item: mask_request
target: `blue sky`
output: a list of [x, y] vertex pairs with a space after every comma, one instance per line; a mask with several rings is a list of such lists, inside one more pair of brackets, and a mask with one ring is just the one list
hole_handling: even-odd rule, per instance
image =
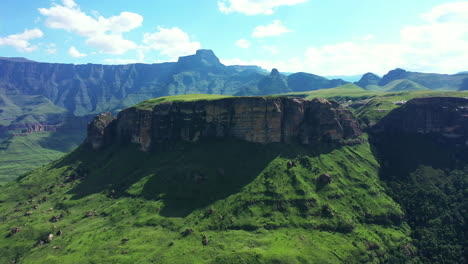
[[139, 62], [152, 63], [177, 60], [179, 56], [192, 54], [199, 48], [212, 49], [225, 64], [255, 64], [268, 69], [275, 67], [284, 72], [304, 71], [322, 75], [352, 75], [373, 72], [383, 74], [397, 66], [414, 71], [452, 73], [468, 70], [468, 1], [412, 0], [329, 0], [325, 1], [311, 0], [165, 0], [99, 0], [8, 0], [0, 2], [0, 57], [24, 57], [41, 62], [118, 64]]

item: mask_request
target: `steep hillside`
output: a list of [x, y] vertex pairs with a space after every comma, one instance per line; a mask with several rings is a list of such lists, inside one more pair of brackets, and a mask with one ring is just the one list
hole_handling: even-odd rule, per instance
[[[98, 117], [91, 123], [87, 143], [64, 158], [26, 175], [0, 188], [0, 214], [1, 218], [0, 262], [37, 263], [152, 263], [362, 263], [405, 262], [412, 258], [414, 250], [401, 209], [387, 194], [379, 179], [380, 164], [373, 157], [370, 147], [351, 113], [335, 103], [323, 99], [311, 101], [289, 98], [205, 98], [201, 101], [180, 97], [148, 102], [124, 111], [114, 120], [109, 114]], [[291, 142], [248, 137], [254, 128], [290, 136]], [[152, 112], [157, 115], [152, 119], [127, 119], [135, 110]], [[174, 141], [170, 144], [162, 144], [155, 139], [166, 136], [162, 129], [172, 131]], [[145, 141], [141, 135], [154, 140], [144, 152], [140, 149]], [[298, 120], [290, 123], [291, 118], [281, 118], [293, 114], [292, 109], [297, 109]], [[249, 107], [256, 101], [264, 102], [263, 110]], [[353, 134], [336, 128], [354, 126]], [[266, 119], [273, 129], [261, 126]], [[301, 142], [300, 138], [314, 138], [311, 142]], [[95, 145], [99, 137], [105, 144]], [[275, 130], [275, 126], [291, 128]], [[335, 135], [321, 138], [315, 135]], [[225, 131], [225, 135], [212, 132]], [[200, 133], [199, 137], [187, 136]]]
[[402, 206], [406, 213], [408, 221], [412, 229], [412, 236], [418, 249], [417, 255], [423, 263], [466, 263], [466, 251], [468, 238], [466, 233], [468, 202], [466, 191], [468, 184], [468, 98], [433, 97], [431, 98], [420, 98], [411, 100], [405, 105], [391, 112], [378, 123], [372, 130], [371, 138], [374, 146], [375, 153], [382, 165], [381, 178], [388, 183], [390, 193]]

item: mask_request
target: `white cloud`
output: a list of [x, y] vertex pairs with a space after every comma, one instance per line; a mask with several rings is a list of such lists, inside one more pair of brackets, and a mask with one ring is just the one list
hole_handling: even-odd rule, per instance
[[[120, 54], [136, 46], [133, 42], [123, 39], [122, 34], [130, 31], [141, 26], [144, 18], [139, 14], [128, 12], [122, 12], [117, 16], [112, 16], [108, 18], [101, 16], [94, 18], [84, 13], [76, 3], [72, 0], [62, 0], [63, 5], [54, 4], [49, 8], [39, 8], [39, 12], [43, 15], [47, 17], [46, 21], [46, 25], [51, 28], [58, 29], [62, 29], [88, 38], [87, 42], [98, 47], [101, 52], [107, 53]], [[101, 42], [105, 39], [119, 41], [114, 46], [113, 44], [105, 45]]]
[[406, 26], [401, 29], [399, 41], [391, 42], [379, 42], [377, 38], [370, 35], [362, 37], [356, 37], [351, 41], [346, 41], [319, 46], [309, 46], [306, 50], [303, 57], [291, 59], [287, 61], [276, 60], [264, 61], [251, 61], [265, 68], [275, 67], [283, 71], [304, 71], [322, 75], [355, 75], [370, 71], [380, 74], [386, 74], [389, 70], [399, 67], [412, 71], [450, 73], [454, 73], [468, 70], [468, 1], [439, 5], [421, 16], [423, 24], [415, 26]]
[[218, 6], [219, 10], [223, 13], [228, 14], [232, 12], [239, 12], [248, 15], [255, 15], [259, 14], [270, 15], [274, 13], [274, 9], [281, 6], [290, 6], [295, 5], [306, 2], [308, 0], [222, 0], [218, 2]]
[[120, 55], [124, 53], [129, 50], [137, 48], [137, 45], [133, 42], [125, 39], [120, 35], [96, 35], [98, 36], [88, 38], [86, 41], [86, 44], [96, 49], [101, 53], [116, 54]]
[[31, 29], [33, 30], [26, 29], [23, 33], [10, 35], [2, 38], [0, 38], [0, 46], [11, 46], [15, 48], [17, 50], [21, 52], [31, 52], [35, 50], [37, 50], [38, 46], [30, 44], [30, 40], [43, 37], [43, 33], [41, 30], [37, 29]]
[[403, 48], [403, 54], [405, 61], [405, 66], [414, 70], [429, 71], [435, 71], [447, 73], [451, 73], [468, 69], [468, 2], [466, 1], [439, 5], [421, 16], [422, 20], [427, 23], [419, 26], [408, 26], [403, 28], [401, 32], [401, 44]]
[[255, 38], [261, 38], [265, 37], [278, 36], [292, 31], [288, 29], [288, 28], [284, 26], [280, 20], [274, 20], [272, 24], [266, 25], [261, 25], [256, 27], [251, 35]]
[[59, 29], [63, 29], [67, 31], [76, 33], [82, 36], [88, 37], [92, 37], [110, 32], [113, 33], [122, 33], [130, 31], [141, 26], [144, 18], [139, 14], [128, 12], [121, 12], [120, 15], [107, 18], [100, 16], [95, 19], [83, 12], [77, 4], [72, 0], [63, 0], [63, 5], [55, 4], [50, 8], [39, 8], [39, 12], [43, 15], [47, 17], [46, 21], [46, 25], [51, 28]]
[[237, 40], [235, 44], [239, 47], [245, 49], [250, 47], [250, 42], [248, 40], [244, 39], [240, 39], [238, 40]]
[[70, 56], [74, 58], [78, 58], [87, 56], [87, 54], [81, 53], [73, 46], [69, 48], [68, 52]]
[[77, 6], [75, 2], [73, 1], [75, 0], [63, 0], [63, 4], [67, 7], [72, 8]]
[[143, 42], [151, 48], [159, 51], [161, 55], [165, 55], [172, 59], [177, 59], [178, 57], [193, 54], [199, 49], [201, 48], [201, 44], [199, 42], [195, 42], [191, 41], [189, 35], [177, 27], [169, 28], [158, 27], [157, 32], [153, 33], [145, 33]]
[[378, 73], [384, 73], [391, 69], [398, 67], [402, 62], [400, 46], [397, 44], [359, 44], [351, 42], [344, 42], [331, 45], [326, 45], [319, 47], [311, 47], [306, 50], [303, 62], [303, 66], [307, 71], [323, 75], [352, 75], [372, 71]]
[[265, 45], [261, 48], [266, 51], [272, 55], [277, 55], [279, 51], [275, 46], [271, 46]]
[[431, 23], [468, 23], [468, 1], [459, 1], [461, 2], [456, 2], [443, 4], [435, 7], [431, 11], [424, 14], [420, 17], [425, 21]]

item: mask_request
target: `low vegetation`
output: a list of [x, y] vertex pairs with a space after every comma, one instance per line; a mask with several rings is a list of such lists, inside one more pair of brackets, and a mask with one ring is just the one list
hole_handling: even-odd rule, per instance
[[[22, 263], [101, 263], [106, 262], [133, 263], [136, 258], [141, 263], [323, 263], [404, 261], [410, 257], [414, 248], [409, 236], [410, 228], [402, 221], [403, 211], [386, 193], [378, 178], [379, 167], [367, 143], [312, 151], [301, 146], [276, 144], [264, 145], [234, 141], [210, 141], [176, 146], [174, 150], [157, 153], [144, 153], [131, 146], [122, 147], [99, 153], [80, 148], [62, 159], [24, 176], [2, 187], [0, 209], [2, 237], [0, 241], [0, 260], [7, 263], [15, 260]], [[321, 180], [323, 174], [329, 174], [331, 182]], [[54, 234], [53, 240], [47, 241], [48, 234]], [[15, 233], [12, 228], [22, 229]]]

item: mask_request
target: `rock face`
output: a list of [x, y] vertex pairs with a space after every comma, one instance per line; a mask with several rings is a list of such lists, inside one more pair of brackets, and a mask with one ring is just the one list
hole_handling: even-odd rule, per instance
[[115, 118], [108, 112], [97, 116], [88, 124], [87, 137], [85, 142], [90, 145], [93, 149], [97, 149], [101, 148], [104, 144], [103, 140], [105, 135], [105, 129]]
[[342, 108], [337, 103], [323, 99], [306, 100], [295, 98], [234, 97], [215, 100], [207, 100], [188, 102], [175, 102], [158, 104], [151, 109], [141, 109], [133, 107], [120, 112], [116, 120], [108, 124], [103, 133], [102, 122], [94, 121], [89, 125], [86, 144], [96, 150], [101, 148], [108, 144], [120, 144], [137, 143], [142, 151], [155, 150], [159, 146], [179, 141], [192, 142], [210, 138], [233, 138], [258, 143], [289, 142], [299, 142], [303, 144], [331, 143], [360, 136], [361, 132], [359, 123], [349, 111]]
[[440, 135], [445, 138], [459, 141], [465, 143], [468, 147], [468, 99], [464, 98], [446, 97], [433, 97], [431, 98], [418, 98], [410, 100], [403, 106], [394, 110], [390, 113], [377, 124], [374, 129], [375, 133], [390, 133], [433, 134]]

